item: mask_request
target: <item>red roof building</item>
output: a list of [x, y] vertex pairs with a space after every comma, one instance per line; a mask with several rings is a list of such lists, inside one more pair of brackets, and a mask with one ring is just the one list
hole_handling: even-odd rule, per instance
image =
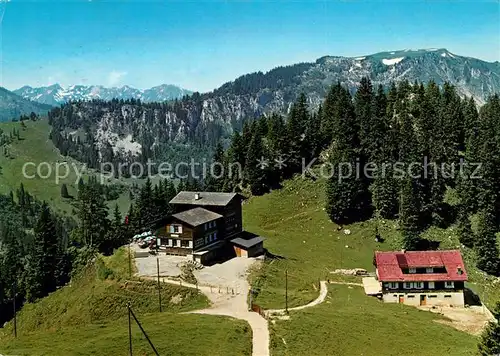
[[[467, 281], [467, 275], [462, 257], [460, 251], [456, 250], [445, 250], [443, 251], [417, 251], [395, 252], [375, 252], [375, 264], [377, 268], [377, 275], [379, 280], [383, 282], [410, 281]], [[422, 270], [414, 272], [411, 269]]]
[[460, 250], [445, 250], [443, 251], [407, 251], [375, 252], [374, 260], [377, 278], [380, 283], [383, 300], [387, 302], [396, 302], [415, 305], [441, 305], [464, 306], [464, 300], [463, 291], [465, 287], [464, 283], [468, 278]]

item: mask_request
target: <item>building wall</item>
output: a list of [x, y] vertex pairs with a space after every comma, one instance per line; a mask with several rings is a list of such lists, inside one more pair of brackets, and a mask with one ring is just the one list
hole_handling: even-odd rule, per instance
[[419, 306], [421, 302], [421, 294], [426, 296], [426, 306], [445, 306], [464, 307], [464, 295], [463, 291], [450, 291], [414, 292], [402, 292], [398, 291], [388, 292], [383, 292], [383, 301], [389, 303], [399, 303], [401, 295], [404, 299], [403, 303], [407, 305]]

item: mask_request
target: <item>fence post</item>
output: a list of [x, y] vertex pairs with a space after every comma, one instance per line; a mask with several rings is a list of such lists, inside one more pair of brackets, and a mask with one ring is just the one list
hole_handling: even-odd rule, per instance
[[160, 314], [162, 312], [161, 299], [161, 287], [160, 282], [159, 265], [159, 259], [157, 256], [157, 273], [158, 289], [159, 307]]

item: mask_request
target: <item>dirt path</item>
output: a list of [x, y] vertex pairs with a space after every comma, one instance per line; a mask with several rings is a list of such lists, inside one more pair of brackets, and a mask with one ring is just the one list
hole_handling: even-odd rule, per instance
[[[270, 356], [269, 346], [270, 338], [267, 320], [259, 314], [248, 310], [247, 298], [250, 287], [245, 277], [240, 282], [242, 288], [238, 288], [235, 292], [213, 287], [202, 285], [195, 285], [177, 280], [161, 278], [164, 283], [178, 285], [199, 290], [208, 297], [212, 304], [210, 308], [188, 312], [194, 314], [202, 314], [228, 316], [247, 321], [252, 329], [252, 356]], [[320, 281], [320, 294], [315, 300], [305, 305], [289, 308], [288, 311], [295, 311], [315, 306], [323, 302], [326, 298], [328, 290], [326, 281]], [[273, 310], [266, 310], [266, 315], [281, 314], [285, 313], [285, 309], [275, 309]], [[144, 276], [141, 278], [156, 280], [156, 277]]]
[[[244, 281], [246, 285], [234, 294], [226, 290], [213, 287], [200, 285], [198, 286], [176, 280], [161, 278], [162, 282], [182, 286], [184, 287], [198, 289], [208, 297], [212, 304], [210, 308], [188, 312], [195, 314], [203, 314], [228, 316], [247, 321], [252, 329], [252, 356], [269, 356], [269, 333], [267, 320], [257, 313], [248, 311], [247, 299], [249, 288], [248, 282]], [[156, 280], [154, 277], [148, 277], [146, 276], [141, 278]]]
[[358, 286], [363, 287], [363, 284], [361, 283], [347, 282], [333, 281], [329, 281], [329, 284], [347, 285], [354, 286]]
[[[300, 310], [318, 305], [324, 301], [327, 295], [328, 290], [326, 281], [320, 281], [320, 293], [318, 297], [314, 300], [308, 304], [296, 307], [288, 308], [288, 311], [293, 311]], [[266, 310], [266, 311], [269, 315], [276, 314], [282, 314], [286, 312], [286, 310], [284, 309], [269, 309], [271, 310]]]

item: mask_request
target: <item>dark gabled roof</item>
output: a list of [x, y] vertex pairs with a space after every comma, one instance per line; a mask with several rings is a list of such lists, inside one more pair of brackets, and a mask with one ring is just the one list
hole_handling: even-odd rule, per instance
[[265, 240], [260, 236], [244, 231], [243, 232], [239, 234], [236, 238], [230, 240], [230, 242], [236, 245], [246, 248], [250, 248], [258, 244], [263, 242]]
[[[180, 191], [170, 202], [170, 204], [184, 204], [214, 206], [226, 206], [237, 196], [243, 199], [243, 196], [237, 193], [206, 192], [202, 192]], [[199, 199], [195, 199], [196, 194], [199, 194]]]
[[222, 215], [213, 212], [200, 207], [192, 209], [175, 214], [172, 215], [172, 217], [194, 227], [201, 225], [208, 222], [216, 220], [222, 217]]

